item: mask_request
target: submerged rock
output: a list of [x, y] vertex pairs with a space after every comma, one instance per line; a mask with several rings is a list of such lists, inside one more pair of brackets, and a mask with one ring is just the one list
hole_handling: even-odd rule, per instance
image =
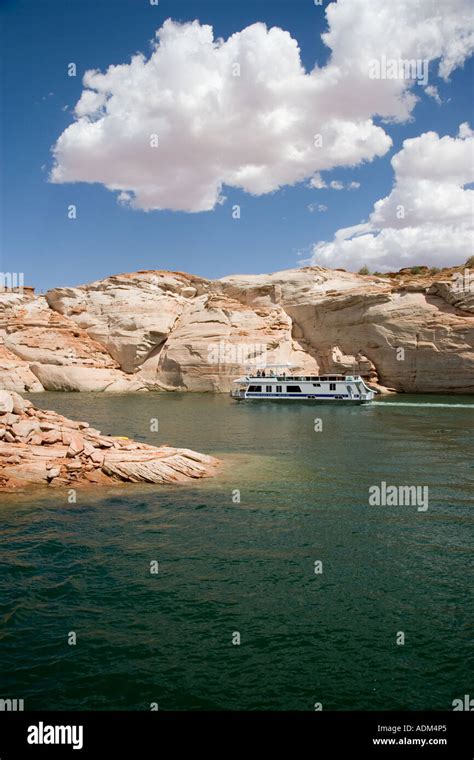
[[75, 486], [93, 483], [106, 485], [119, 482], [168, 484], [181, 482], [214, 475], [218, 465], [218, 459], [186, 449], [179, 449], [168, 446], [157, 447], [123, 438], [102, 435], [86, 423], [70, 420], [55, 412], [41, 410], [14, 392], [0, 390], [0, 490], [9, 490], [30, 485]]

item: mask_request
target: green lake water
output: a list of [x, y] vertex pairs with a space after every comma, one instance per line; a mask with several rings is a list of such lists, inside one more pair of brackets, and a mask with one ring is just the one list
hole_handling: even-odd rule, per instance
[[[25, 699], [25, 709], [148, 710], [155, 701], [161, 710], [312, 710], [319, 701], [325, 710], [451, 709], [452, 700], [473, 693], [473, 605], [472, 601], [473, 503], [472, 453], [474, 406], [473, 397], [399, 396], [364, 406], [281, 403], [238, 403], [221, 394], [148, 394], [120, 395], [47, 393], [29, 397], [38, 405], [90, 423], [106, 433], [196, 449], [222, 459], [218, 477], [182, 486], [129, 486], [78, 490], [77, 503], [68, 503], [67, 491], [48, 489], [28, 494], [2, 495], [0, 506], [0, 697]], [[430, 507], [422, 513], [416, 506], [369, 506], [369, 487], [381, 484], [428, 486]], [[70, 631], [77, 633], [76, 646], [67, 645]], [[159, 419], [159, 432], [150, 432], [151, 419]], [[150, 562], [159, 562], [159, 574], [150, 574]], [[405, 645], [396, 645], [399, 632], [404, 633]], [[316, 561], [322, 561], [322, 573], [315, 573]], [[239, 632], [240, 646], [231, 642]], [[314, 431], [317, 417], [323, 429]]]

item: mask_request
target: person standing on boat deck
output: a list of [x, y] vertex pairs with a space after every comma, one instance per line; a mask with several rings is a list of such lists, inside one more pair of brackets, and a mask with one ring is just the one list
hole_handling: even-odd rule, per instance
[[261, 377], [265, 377], [266, 376], [265, 374], [265, 370], [262, 370]]

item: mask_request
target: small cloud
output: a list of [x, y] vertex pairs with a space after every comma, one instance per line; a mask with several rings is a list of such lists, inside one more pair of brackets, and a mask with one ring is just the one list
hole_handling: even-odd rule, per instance
[[328, 188], [339, 191], [342, 190], [357, 190], [360, 186], [360, 182], [354, 181], [348, 182], [350, 183], [345, 183], [339, 180], [333, 180], [328, 184], [322, 178], [320, 173], [316, 173], [311, 179], [309, 183], [309, 187], [313, 189], [323, 189]]
[[320, 212], [324, 212], [328, 210], [327, 206], [323, 204], [312, 203], [307, 206], [308, 210], [312, 213], [316, 211]]
[[463, 139], [467, 139], [473, 137], [474, 135], [474, 130], [471, 129], [469, 124], [467, 123], [469, 122], [464, 122], [460, 125], [458, 134], [459, 138]]
[[117, 198], [119, 205], [124, 206], [129, 206], [131, 202], [132, 198], [131, 194], [123, 191], [121, 192], [120, 192]]
[[327, 186], [326, 182], [322, 179], [321, 175], [318, 171], [311, 179], [309, 183], [309, 186], [314, 189], [323, 189], [327, 187]]
[[360, 182], [352, 181], [347, 183], [337, 180], [335, 180], [330, 183], [329, 188], [336, 190], [355, 190], [360, 188]]
[[425, 87], [425, 92], [429, 97], [433, 98], [438, 105], [441, 105], [443, 101], [439, 95], [439, 93], [437, 87], [433, 85], [428, 85], [430, 86]]

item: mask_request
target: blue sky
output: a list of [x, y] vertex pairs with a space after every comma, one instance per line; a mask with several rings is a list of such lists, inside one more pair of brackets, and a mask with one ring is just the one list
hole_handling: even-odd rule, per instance
[[[137, 50], [150, 55], [150, 39], [167, 18], [212, 24], [215, 36], [225, 38], [259, 20], [288, 31], [298, 41], [305, 70], [326, 64], [329, 52], [319, 37], [327, 26], [323, 11], [308, 0], [283, 0], [224, 2], [161, 1], [157, 7], [140, 0], [4, 0], [2, 10], [1, 209], [1, 271], [25, 272], [25, 281], [41, 291], [55, 286], [80, 284], [115, 273], [143, 269], [167, 269], [187, 271], [211, 278], [233, 273], [260, 273], [298, 266], [316, 242], [331, 240], [338, 229], [357, 224], [368, 217], [375, 201], [389, 194], [394, 181], [390, 158], [401, 149], [403, 140], [430, 130], [455, 136], [462, 121], [472, 123], [473, 58], [452, 72], [449, 83], [435, 78], [442, 104], [420, 91], [420, 99], [407, 123], [382, 125], [394, 144], [384, 156], [352, 168], [336, 168], [323, 174], [326, 181], [360, 182], [358, 190], [311, 189], [306, 181], [257, 197], [235, 187], [224, 187], [225, 202], [213, 210], [196, 213], [160, 210], [144, 212], [118, 205], [117, 194], [96, 183], [53, 184], [47, 181], [52, 165], [51, 147], [73, 119], [71, 111], [83, 92], [82, 75], [88, 69], [105, 70], [111, 64], [127, 63]], [[77, 65], [78, 77], [67, 77], [67, 64], [73, 60]], [[67, 219], [68, 204], [77, 206], [77, 220]], [[327, 211], [310, 213], [308, 204], [327, 205]], [[241, 205], [241, 219], [232, 219], [232, 204]]]

